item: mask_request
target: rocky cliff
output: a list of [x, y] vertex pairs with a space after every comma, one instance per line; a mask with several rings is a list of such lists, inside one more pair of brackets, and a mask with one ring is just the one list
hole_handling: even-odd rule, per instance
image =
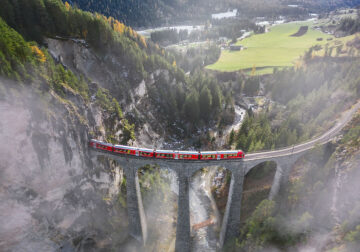
[[77, 74], [85, 76], [92, 81], [95, 87], [101, 87], [110, 90], [111, 94], [118, 99], [122, 109], [128, 118], [132, 119], [136, 126], [135, 134], [137, 139], [132, 144], [151, 148], [155, 146], [161, 147], [168, 129], [163, 126], [167, 124], [162, 120], [162, 116], [159, 112], [155, 102], [153, 102], [149, 96], [149, 90], [157, 88], [153, 85], [160, 77], [164, 77], [168, 83], [176, 83], [177, 80], [165, 69], [158, 69], [149, 73], [146, 78], [130, 85], [126, 83], [129, 73], [126, 67], [118, 56], [110, 53], [100, 56], [92, 49], [88, 47], [82, 41], [67, 39], [53, 39], [47, 38], [46, 42], [50, 53], [54, 59], [68, 69]]
[[62, 248], [66, 251], [72, 251], [76, 248], [80, 251], [98, 251], [102, 248], [110, 249], [116, 243], [123, 241], [127, 237], [126, 225], [126, 213], [118, 202], [119, 192], [119, 185], [122, 181], [122, 173], [120, 168], [105, 160], [100, 162], [91, 158], [88, 148], [89, 132], [97, 127], [102, 127], [102, 113], [98, 106], [94, 104], [87, 105], [80, 96], [72, 93], [68, 89], [68, 100], [62, 99], [53, 92], [39, 92], [30, 87], [15, 88], [7, 86], [15, 83], [5, 84], [5, 80], [1, 80], [1, 86], [6, 88], [6, 97], [1, 96], [0, 105], [0, 137], [2, 141], [0, 148], [0, 221], [0, 251], [54, 251]]

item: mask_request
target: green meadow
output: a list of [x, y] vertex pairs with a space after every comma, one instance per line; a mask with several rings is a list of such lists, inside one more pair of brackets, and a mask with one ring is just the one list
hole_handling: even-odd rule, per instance
[[[303, 55], [306, 50], [312, 46], [318, 44], [323, 45], [329, 42], [327, 39], [334, 36], [325, 34], [312, 28], [314, 22], [293, 22], [291, 23], [281, 24], [269, 28], [269, 32], [262, 34], [254, 35], [236, 43], [247, 48], [241, 51], [235, 51], [223, 50], [218, 61], [214, 64], [207, 66], [207, 69], [222, 71], [232, 71], [243, 70], [246, 72], [251, 72], [251, 69], [255, 66], [257, 74], [271, 73], [274, 67], [282, 68], [283, 67], [293, 66], [296, 60]], [[297, 32], [301, 26], [305, 26], [309, 26], [308, 31], [302, 36], [296, 37], [290, 36]], [[317, 41], [318, 38], [322, 38], [322, 41]]]

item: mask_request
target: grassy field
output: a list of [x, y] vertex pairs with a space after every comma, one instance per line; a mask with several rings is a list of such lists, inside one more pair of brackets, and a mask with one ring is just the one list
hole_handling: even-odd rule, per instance
[[[254, 66], [260, 70], [255, 72], [258, 74], [272, 73], [274, 67], [282, 67], [293, 66], [296, 60], [303, 55], [306, 50], [312, 46], [318, 44], [323, 45], [329, 42], [327, 39], [334, 36], [325, 34], [317, 30], [311, 28], [313, 22], [296, 22], [273, 26], [269, 32], [262, 34], [254, 35], [236, 43], [245, 46], [247, 49], [240, 51], [235, 51], [223, 50], [219, 60], [215, 64], [207, 66], [208, 69], [223, 71], [235, 71], [243, 69], [246, 72], [251, 72], [251, 68]], [[301, 26], [305, 26], [308, 25], [309, 29], [305, 35], [298, 37], [292, 37], [291, 35], [297, 32]], [[324, 41], [317, 41], [318, 38], [322, 38]]]

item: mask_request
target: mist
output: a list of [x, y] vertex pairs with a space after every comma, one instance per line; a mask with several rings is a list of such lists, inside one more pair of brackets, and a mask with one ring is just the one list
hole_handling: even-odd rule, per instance
[[292, 242], [288, 239], [297, 239], [297, 243], [285, 249], [276, 245], [266, 244], [258, 251], [292, 251], [307, 252], [328, 251], [332, 249], [338, 249], [341, 251], [357, 251], [360, 245], [356, 228], [359, 224], [360, 216], [360, 186], [359, 182], [360, 178], [360, 152], [356, 151], [348, 154], [349, 146], [345, 145], [338, 139], [336, 151], [331, 143], [325, 147], [320, 147], [312, 153], [307, 155], [293, 167], [302, 175], [296, 177], [290, 176], [292, 180], [285, 194], [281, 195], [276, 199], [278, 212], [274, 213], [275, 221], [273, 226], [277, 236], [282, 237], [286, 243]]
[[[125, 219], [126, 213], [123, 209], [115, 207], [118, 193], [117, 188], [122, 175], [120, 169], [107, 160], [99, 162], [90, 156], [87, 149], [88, 138], [84, 126], [75, 115], [70, 113], [71, 109], [67, 104], [60, 103], [56, 95], [33, 90], [31, 86], [12, 85], [15, 83], [0, 80], [1, 88], [7, 94], [0, 98], [0, 138], [2, 139], [0, 149], [0, 251], [52, 251], [75, 248], [79, 251], [93, 251], [90, 249], [112, 246], [111, 237], [115, 229], [120, 231], [116, 238], [121, 241], [126, 238], [126, 223], [121, 219]], [[78, 109], [82, 108], [79, 102]]]

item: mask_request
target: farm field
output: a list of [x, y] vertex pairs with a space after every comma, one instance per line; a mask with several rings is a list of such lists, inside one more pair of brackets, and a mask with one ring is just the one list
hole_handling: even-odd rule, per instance
[[[311, 20], [306, 22], [297, 22], [282, 24], [271, 27], [269, 32], [262, 34], [254, 35], [236, 43], [237, 45], [241, 45], [247, 48], [247, 49], [240, 51], [235, 51], [223, 50], [218, 61], [214, 64], [207, 66], [207, 69], [222, 71], [232, 71], [243, 70], [246, 72], [251, 72], [251, 69], [255, 66], [258, 71], [255, 72], [258, 74], [271, 73], [275, 67], [282, 67], [293, 66], [297, 59], [304, 54], [305, 51], [312, 46], [319, 44], [320, 45], [324, 45], [330, 41], [326, 40], [333, 37], [332, 35], [328, 35], [312, 28], [314, 23]], [[305, 34], [301, 36], [290, 36], [297, 33], [301, 26], [309, 26], [309, 28]], [[322, 41], [317, 41], [318, 38], [322, 38]]]

